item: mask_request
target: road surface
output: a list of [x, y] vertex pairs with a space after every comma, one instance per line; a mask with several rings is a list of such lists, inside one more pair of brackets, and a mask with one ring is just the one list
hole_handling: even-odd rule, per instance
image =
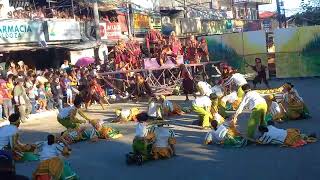
[[[176, 151], [178, 156], [168, 160], [162, 160], [149, 162], [141, 166], [127, 166], [125, 162], [125, 154], [131, 151], [131, 145], [134, 134], [134, 123], [113, 125], [121, 130], [125, 137], [118, 140], [101, 140], [95, 143], [87, 142], [82, 142], [72, 145], [73, 150], [72, 155], [67, 159], [71, 164], [82, 180], [117, 180], [142, 179], [163, 180], [167, 179], [188, 180], [207, 180], [218, 179], [225, 180], [229, 179], [246, 180], [272, 180], [284, 179], [293, 180], [320, 180], [320, 143], [311, 144], [301, 148], [286, 148], [275, 146], [259, 146], [253, 145], [243, 148], [238, 149], [230, 148], [224, 148], [212, 145], [208, 146], [203, 145], [204, 131], [195, 126], [191, 125], [193, 120], [198, 118], [192, 114], [189, 114], [173, 119], [175, 125], [172, 126], [177, 135], [177, 142]], [[309, 79], [276, 80], [271, 82], [272, 87], [277, 87], [288, 81], [293, 83], [302, 97], [303, 97], [311, 112], [312, 118], [307, 120], [287, 122], [278, 126], [285, 128], [298, 128], [307, 133], [315, 132], [320, 136], [320, 92], [320, 79], [316, 78], [307, 78]], [[59, 133], [65, 129], [58, 124], [54, 115], [49, 116], [21, 125], [22, 138], [26, 142], [33, 142], [45, 139], [48, 133]], [[90, 116], [103, 119], [110, 121], [114, 116], [114, 109], [118, 107], [140, 106], [145, 109], [146, 104], [122, 103], [120, 104], [114, 104], [105, 111], [99, 110], [98, 106], [89, 112]], [[31, 177], [32, 173], [36, 168], [38, 162], [30, 162], [17, 164], [17, 173]], [[184, 97], [170, 97], [180, 103], [183, 103]]]

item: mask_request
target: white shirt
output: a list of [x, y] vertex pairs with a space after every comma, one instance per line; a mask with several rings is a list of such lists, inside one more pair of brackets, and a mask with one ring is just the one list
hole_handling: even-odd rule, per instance
[[192, 104], [198, 107], [204, 107], [202, 108], [206, 107], [210, 107], [211, 105], [211, 101], [209, 97], [207, 96], [203, 96], [199, 97], [194, 100], [193, 100]]
[[273, 126], [270, 125], [266, 128], [268, 128], [268, 132], [264, 133], [259, 139], [260, 142], [264, 144], [283, 144], [287, 136], [287, 132], [286, 130], [277, 128]]
[[68, 117], [69, 116], [71, 111], [76, 108], [74, 107], [76, 106], [68, 106], [70, 107], [66, 107], [60, 110], [58, 116], [58, 117], [62, 119]]
[[212, 89], [211, 85], [206, 82], [202, 81], [199, 81], [201, 82], [197, 82], [199, 83], [197, 84], [200, 89], [201, 89], [204, 94], [202, 95], [210, 96], [210, 95], [212, 92], [211, 87]]
[[171, 135], [170, 130], [167, 128], [161, 127], [157, 127], [154, 132], [156, 137], [155, 144], [156, 147], [168, 147], [169, 145], [169, 141], [168, 143], [169, 138]]
[[236, 84], [238, 87], [242, 86], [246, 84], [247, 84], [247, 82], [244, 76], [245, 75], [243, 75], [239, 73], [236, 73], [232, 75], [225, 83], [225, 85], [230, 85], [232, 83]]
[[227, 102], [232, 104], [233, 103], [237, 100], [238, 100], [238, 96], [236, 91], [233, 91], [233, 92], [225, 96], [221, 99], [222, 102], [227, 103]]
[[158, 104], [152, 101], [152, 102], [149, 103], [148, 110], [148, 116], [153, 117], [158, 117], [159, 113], [158, 115]]
[[120, 117], [123, 119], [127, 119], [131, 114], [131, 110], [129, 109], [124, 109], [126, 110], [122, 110], [121, 113]]
[[289, 101], [289, 97], [290, 95], [294, 95], [296, 98], [298, 100], [302, 102], [303, 102], [303, 100], [301, 96], [299, 94], [296, 89], [292, 88], [289, 94], [288, 92], [283, 95], [286, 102], [287, 101], [288, 102]]
[[205, 139], [208, 141], [210, 141], [214, 143], [219, 143], [224, 140], [228, 131], [228, 128], [224, 125], [222, 124], [218, 126], [217, 130], [213, 130], [210, 132], [208, 132]]
[[281, 113], [281, 109], [278, 103], [273, 101], [271, 104], [270, 109], [271, 114], [274, 116], [280, 113]]
[[135, 132], [135, 136], [138, 137], [142, 138], [147, 136], [148, 132], [147, 125], [144, 123], [139, 123], [136, 125]]
[[56, 157], [60, 155], [62, 153], [58, 150], [58, 146], [60, 145], [56, 144], [48, 145], [47, 142], [45, 142], [42, 147], [42, 149], [39, 153], [40, 157], [41, 162], [42, 161], [53, 158], [54, 157]]
[[64, 69], [69, 68], [69, 65], [62, 64], [61, 67], [61, 69]]
[[163, 107], [168, 108], [170, 112], [172, 112], [174, 108], [173, 107], [173, 103], [172, 102], [168, 100], [164, 100], [163, 105]]
[[223, 95], [223, 91], [221, 86], [217, 85], [215, 85], [215, 86], [211, 88], [213, 94], [214, 92], [218, 97], [222, 97]]
[[12, 137], [18, 132], [18, 128], [14, 125], [7, 125], [0, 127], [0, 150], [4, 148], [5, 146], [10, 145], [12, 148], [13, 146]]
[[258, 92], [254, 91], [250, 91], [248, 92], [247, 92], [239, 106], [238, 111], [237, 109], [236, 114], [240, 114], [243, 110], [243, 109], [247, 104], [249, 109], [251, 112], [258, 104], [262, 104], [262, 103], [266, 104], [266, 102], [265, 100]]

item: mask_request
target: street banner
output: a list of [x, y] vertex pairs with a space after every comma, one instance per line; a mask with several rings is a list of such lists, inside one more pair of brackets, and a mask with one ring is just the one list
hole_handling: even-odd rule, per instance
[[104, 22], [100, 22], [99, 24], [100, 28], [100, 36], [102, 40], [111, 40], [116, 41], [120, 39], [122, 35], [121, 30], [121, 24], [119, 23]]
[[149, 16], [147, 15], [136, 13], [134, 13], [133, 16], [133, 22], [134, 32], [137, 33], [143, 33], [147, 32], [147, 31], [150, 27], [149, 20]]
[[14, 20], [0, 20], [0, 44], [24, 43], [39, 42], [43, 36], [43, 22], [41, 21], [27, 20], [20, 20], [16, 19]]
[[80, 23], [72, 19], [53, 19], [47, 21], [47, 26], [48, 30], [47, 41], [64, 41], [75, 40], [79, 40], [81, 39], [80, 30]]

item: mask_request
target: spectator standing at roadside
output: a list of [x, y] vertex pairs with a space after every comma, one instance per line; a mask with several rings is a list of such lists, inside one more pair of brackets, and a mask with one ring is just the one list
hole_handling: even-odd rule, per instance
[[46, 82], [45, 85], [45, 90], [47, 102], [47, 108], [48, 110], [52, 110], [54, 107], [54, 103], [53, 96], [50, 84], [50, 80], [49, 82]]
[[59, 76], [58, 78], [57, 76], [53, 78], [53, 82], [51, 84], [51, 90], [54, 103], [54, 107], [58, 107], [56, 108], [61, 109], [63, 108], [63, 94], [60, 84]]
[[18, 110], [20, 114], [20, 118], [21, 122], [25, 122], [28, 115], [30, 114], [32, 106], [31, 108], [31, 106], [30, 101], [26, 93], [26, 91], [24, 87], [24, 80], [23, 78], [19, 78], [18, 77], [16, 86], [14, 88], [14, 95], [15, 105], [16, 105]]
[[36, 112], [36, 92], [35, 94], [36, 89], [34, 84], [33, 81], [33, 77], [29, 76], [27, 76], [26, 79], [26, 83], [25, 83], [27, 94], [28, 96], [32, 107], [31, 108], [31, 114], [35, 114]]
[[3, 109], [6, 120], [11, 114], [15, 113], [14, 112], [12, 102], [12, 97], [13, 99], [12, 93], [11, 95], [7, 89], [6, 84], [4, 81], [0, 86], [1, 90], [1, 94], [3, 99]]

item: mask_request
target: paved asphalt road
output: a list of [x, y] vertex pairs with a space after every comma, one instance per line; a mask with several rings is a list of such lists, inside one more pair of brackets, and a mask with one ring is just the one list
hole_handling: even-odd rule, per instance
[[[134, 124], [118, 125], [114, 125], [121, 129], [124, 136], [122, 139], [112, 141], [102, 140], [96, 143], [87, 142], [83, 142], [72, 145], [73, 153], [68, 159], [72, 166], [76, 171], [82, 180], [115, 180], [146, 179], [159, 180], [170, 179], [193, 180], [201, 180], [218, 179], [225, 180], [229, 179], [246, 180], [286, 180], [320, 180], [320, 143], [311, 144], [301, 148], [294, 149], [275, 146], [259, 146], [253, 145], [239, 149], [228, 149], [215, 146], [206, 146], [202, 145], [205, 132], [190, 124], [196, 117], [191, 114], [174, 119], [175, 123], [173, 127], [178, 137], [178, 143], [176, 149], [178, 156], [168, 160], [153, 161], [147, 163], [140, 167], [134, 166], [127, 166], [125, 162], [125, 154], [131, 150], [131, 144], [134, 134]], [[284, 128], [298, 128], [307, 133], [315, 132], [320, 136], [320, 103], [320, 79], [316, 78], [304, 79], [285, 80], [292, 82], [296, 87], [311, 111], [312, 115], [311, 119], [299, 121], [293, 121], [278, 125]], [[46, 118], [42, 118], [22, 125], [21, 129], [24, 142], [32, 142], [45, 139], [48, 133], [60, 133], [63, 129], [56, 121], [54, 115]], [[104, 112], [98, 109], [90, 111], [91, 116], [108, 120], [113, 117], [113, 112], [115, 107], [120, 107], [137, 106], [137, 104], [114, 104]], [[17, 165], [17, 172], [30, 177], [39, 162], [31, 162]], [[272, 87], [279, 87], [284, 81], [278, 80], [271, 83]], [[177, 101], [183, 102], [183, 97], [172, 97]]]

